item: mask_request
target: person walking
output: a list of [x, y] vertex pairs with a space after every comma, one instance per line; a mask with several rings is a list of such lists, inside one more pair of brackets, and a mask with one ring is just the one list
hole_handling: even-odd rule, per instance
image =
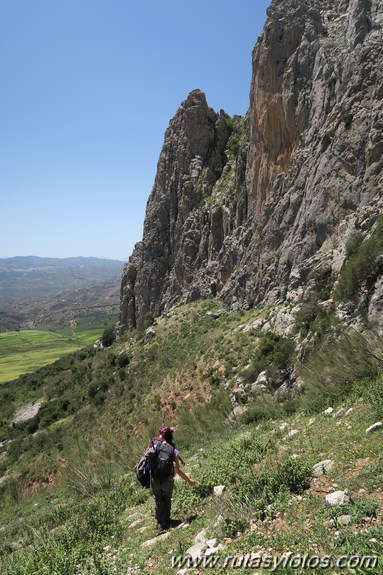
[[179, 452], [174, 443], [174, 429], [165, 426], [160, 429], [160, 434], [153, 442], [155, 453], [154, 462], [150, 474], [150, 485], [155, 503], [155, 518], [157, 522], [157, 528], [160, 533], [169, 529], [171, 525], [170, 517], [171, 515], [171, 503], [173, 490], [174, 486], [175, 474], [177, 474], [191, 486], [195, 485], [196, 481], [190, 478], [180, 467], [181, 462], [184, 464]]

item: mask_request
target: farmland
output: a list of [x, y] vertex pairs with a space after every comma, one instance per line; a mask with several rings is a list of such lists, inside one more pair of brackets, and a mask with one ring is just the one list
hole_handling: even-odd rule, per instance
[[56, 332], [39, 330], [25, 330], [0, 333], [0, 384], [15, 379], [22, 374], [31, 372], [38, 368], [51, 363], [62, 357], [87, 345], [91, 345], [94, 341], [100, 337], [108, 322], [112, 323], [115, 318], [108, 318], [108, 321], [93, 321], [84, 318], [76, 324]]

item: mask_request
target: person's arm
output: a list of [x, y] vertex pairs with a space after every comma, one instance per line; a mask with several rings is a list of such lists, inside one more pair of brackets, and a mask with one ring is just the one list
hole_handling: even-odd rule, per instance
[[191, 485], [195, 485], [196, 483], [196, 481], [188, 477], [188, 476], [180, 467], [180, 457], [178, 454], [175, 458], [176, 467], [176, 471], [179, 476], [184, 480], [186, 481]]
[[179, 459], [179, 462], [184, 466], [185, 466], [185, 462], [181, 456], [182, 455], [178, 455]]

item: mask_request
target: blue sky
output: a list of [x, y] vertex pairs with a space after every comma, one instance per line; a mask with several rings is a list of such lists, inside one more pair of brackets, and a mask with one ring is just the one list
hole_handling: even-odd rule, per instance
[[205, 92], [209, 106], [218, 111], [222, 108], [229, 114], [244, 114], [248, 109], [251, 72], [251, 52], [262, 29], [270, 0], [195, 0], [188, 2], [181, 0], [44, 0], [3, 0], [0, 4], [0, 72], [2, 83], [0, 94], [0, 222], [2, 234], [0, 256], [33, 255], [44, 257], [92, 256], [127, 260], [136, 241], [141, 239], [146, 202], [151, 190], [165, 131], [172, 116], [191, 90], [198, 88]]

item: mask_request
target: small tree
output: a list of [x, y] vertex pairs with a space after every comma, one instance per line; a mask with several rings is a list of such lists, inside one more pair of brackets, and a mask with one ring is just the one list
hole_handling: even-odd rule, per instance
[[115, 341], [116, 337], [115, 332], [115, 328], [114, 324], [112, 325], [107, 327], [104, 331], [101, 337], [101, 340], [103, 347], [108, 347], [112, 345]]

